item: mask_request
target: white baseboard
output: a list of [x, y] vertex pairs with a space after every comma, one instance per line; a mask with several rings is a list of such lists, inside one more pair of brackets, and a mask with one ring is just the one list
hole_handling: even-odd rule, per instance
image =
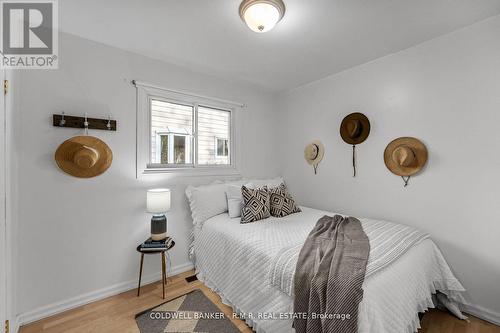
[[470, 304], [466, 303], [462, 303], [461, 309], [466, 313], [474, 316], [494, 324], [500, 326], [500, 313], [495, 312], [478, 305]]
[[[137, 288], [137, 280], [133, 280], [124, 282], [95, 291], [91, 292], [62, 301], [47, 305], [18, 315], [17, 320], [17, 327], [69, 310], [80, 306], [112, 296]], [[188, 262], [183, 264], [172, 267], [168, 274], [170, 276], [182, 273], [190, 270], [194, 268], [192, 263]], [[147, 284], [161, 280], [161, 272], [145, 276], [143, 276], [141, 284]], [[17, 329], [12, 331], [17, 333]]]

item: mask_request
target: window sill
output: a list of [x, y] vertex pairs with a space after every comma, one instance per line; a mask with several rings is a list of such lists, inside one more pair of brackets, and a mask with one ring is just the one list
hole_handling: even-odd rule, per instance
[[209, 167], [195, 167], [197, 168], [189, 167], [167, 168], [149, 168], [142, 170], [141, 175], [153, 175], [166, 174], [178, 176], [191, 176], [195, 177], [202, 176], [242, 176], [235, 166], [211, 166]]

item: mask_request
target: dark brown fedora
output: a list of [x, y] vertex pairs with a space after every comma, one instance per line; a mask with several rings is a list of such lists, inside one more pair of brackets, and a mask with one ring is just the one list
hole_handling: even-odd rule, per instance
[[356, 112], [348, 115], [344, 118], [340, 126], [340, 133], [343, 140], [347, 143], [352, 145], [353, 152], [352, 157], [353, 173], [353, 177], [357, 176], [356, 175], [356, 170], [355, 145], [359, 144], [365, 141], [369, 135], [370, 131], [370, 123], [367, 117], [363, 113]]
[[343, 120], [340, 127], [340, 133], [343, 140], [347, 143], [352, 145], [356, 145], [361, 143], [365, 141], [369, 135], [370, 131], [370, 123], [367, 117], [363, 113], [355, 112], [357, 113], [352, 113], [346, 116]]

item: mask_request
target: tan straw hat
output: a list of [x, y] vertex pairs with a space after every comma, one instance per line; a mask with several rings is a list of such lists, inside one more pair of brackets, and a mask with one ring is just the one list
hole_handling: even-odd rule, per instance
[[76, 136], [67, 140], [60, 145], [56, 151], [55, 158], [57, 164], [61, 170], [73, 176], [81, 178], [90, 178], [101, 174], [107, 170], [112, 163], [113, 155], [111, 150], [104, 141], [92, 136]]
[[318, 163], [319, 164], [323, 158], [324, 154], [324, 147], [320, 140], [314, 140], [306, 146], [304, 150], [304, 156], [308, 164], [313, 166], [314, 168], [315, 174]]
[[399, 176], [406, 177], [414, 175], [424, 167], [427, 161], [428, 155], [426, 147], [420, 140], [412, 137], [400, 137], [389, 143], [384, 152], [384, 161], [388, 169], [393, 173]]
[[365, 141], [369, 135], [370, 131], [370, 123], [367, 117], [363, 113], [355, 112], [357, 113], [352, 113], [346, 116], [343, 120], [340, 127], [340, 133], [343, 140], [347, 143], [353, 145], [359, 144]]

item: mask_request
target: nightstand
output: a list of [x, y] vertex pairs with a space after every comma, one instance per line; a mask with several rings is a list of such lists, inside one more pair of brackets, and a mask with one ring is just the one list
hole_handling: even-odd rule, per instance
[[140, 291], [142, 274], [144, 258], [144, 255], [157, 254], [161, 254], [162, 281], [163, 293], [163, 297], [165, 300], [165, 287], [167, 278], [166, 269], [166, 252], [175, 246], [175, 241], [174, 243], [173, 239], [169, 247], [165, 249], [160, 250], [148, 251], [141, 249], [141, 244], [137, 246], [136, 250], [140, 253], [141, 253], [140, 268], [139, 280], [137, 293], [137, 297], [141, 296], [140, 295]]

